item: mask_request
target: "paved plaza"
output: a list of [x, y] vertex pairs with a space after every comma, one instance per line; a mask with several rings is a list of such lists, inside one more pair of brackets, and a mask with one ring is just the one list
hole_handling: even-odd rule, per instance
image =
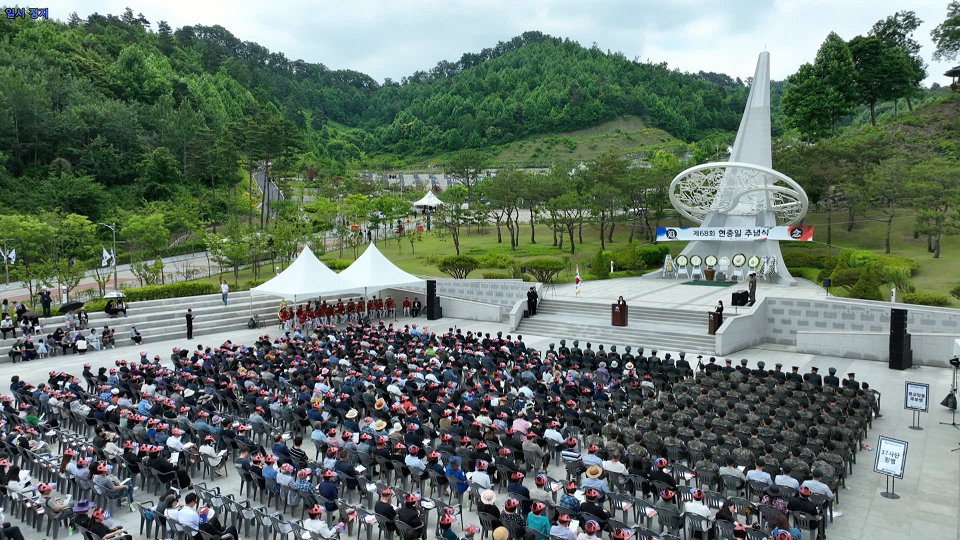
[[[751, 365], [762, 359], [769, 366], [776, 361], [788, 366], [799, 366], [801, 372], [809, 371], [809, 366], [818, 366], [822, 371], [834, 366], [840, 373], [855, 372], [858, 380], [865, 381], [882, 394], [881, 403], [883, 417], [876, 419], [866, 442], [875, 448], [879, 434], [909, 441], [905, 479], [896, 483], [896, 492], [902, 497], [896, 500], [883, 499], [884, 477], [872, 472], [874, 451], [860, 451], [853, 473], [848, 479], [848, 489], [841, 491], [839, 508], [844, 512], [827, 529], [829, 540], [959, 539], [958, 507], [960, 503], [960, 452], [952, 453], [960, 444], [960, 431], [938, 423], [950, 420], [950, 413], [938, 403], [950, 390], [952, 375], [951, 370], [923, 367], [902, 372], [889, 370], [884, 363], [797, 354], [790, 347], [767, 345], [738, 352], [734, 359], [747, 358]], [[100, 365], [112, 365], [117, 358], [135, 359], [139, 350], [131, 346], [81, 355], [62, 356], [25, 363], [0, 365], [0, 376], [7, 380], [14, 375], [35, 383], [46, 380], [48, 372], [54, 369], [80, 374], [84, 362]], [[932, 401], [930, 414], [923, 414], [920, 421], [923, 431], [910, 430], [911, 414], [903, 409], [903, 390], [905, 381], [930, 383]], [[450, 327], [487, 332], [508, 331], [503, 324], [447, 319], [429, 322], [421, 318], [412, 320], [400, 319], [399, 324], [414, 322], [429, 324], [429, 331], [444, 332]], [[276, 327], [202, 336], [190, 344], [220, 344], [228, 339], [247, 344], [264, 332], [278, 334]], [[152, 343], [148, 340], [144, 347], [149, 353], [168, 357], [172, 347], [188, 345], [188, 341], [183, 339]], [[239, 476], [235, 474], [206, 484], [219, 486], [222, 492], [242, 498], [238, 492]], [[523, 335], [528, 346], [541, 349], [558, 340], [558, 336]], [[139, 531], [139, 515], [121, 512], [116, 515], [117, 521], [135, 532]], [[137, 492], [137, 501], [153, 500], [153, 494]], [[475, 514], [467, 513], [466, 522], [479, 523]], [[631, 292], [629, 298], [638, 300], [642, 293]], [[646, 286], [643, 280], [631, 280], [640, 287]], [[617, 290], [608, 281], [602, 287]], [[26, 538], [42, 538], [35, 533]], [[800, 292], [804, 288], [790, 287]], [[532, 477], [525, 481], [532, 485]], [[497, 500], [502, 504], [503, 494]]]

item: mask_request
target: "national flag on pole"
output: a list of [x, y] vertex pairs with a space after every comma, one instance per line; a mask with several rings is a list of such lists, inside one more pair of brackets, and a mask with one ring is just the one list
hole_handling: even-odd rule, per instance
[[106, 267], [111, 257], [109, 252], [102, 245], [102, 261], [101, 265], [102, 267]]
[[10, 264], [15, 264], [16, 258], [16, 252], [15, 248], [11, 250], [8, 253], [6, 258], [8, 259]]
[[575, 280], [576, 290], [575, 295], [579, 295], [581, 291], [581, 286], [582, 280], [579, 273], [579, 266], [577, 266], [576, 269], [576, 275]]

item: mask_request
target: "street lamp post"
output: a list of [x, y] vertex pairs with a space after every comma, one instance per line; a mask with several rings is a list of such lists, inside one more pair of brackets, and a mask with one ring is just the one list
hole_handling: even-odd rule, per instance
[[113, 247], [112, 251], [114, 280], [114, 290], [119, 291], [118, 284], [117, 262], [116, 255], [116, 223], [108, 224], [102, 222], [98, 224], [108, 228], [112, 231], [113, 239]]

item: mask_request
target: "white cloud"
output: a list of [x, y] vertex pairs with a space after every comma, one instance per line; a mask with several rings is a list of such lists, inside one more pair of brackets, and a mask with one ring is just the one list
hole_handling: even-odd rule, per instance
[[[457, 61], [464, 52], [476, 52], [531, 29], [577, 41], [588, 47], [595, 42], [602, 50], [622, 51], [627, 57], [668, 63], [685, 71], [713, 71], [743, 78], [752, 76], [757, 54], [765, 49], [771, 52], [772, 77], [779, 80], [794, 72], [800, 64], [812, 60], [817, 48], [831, 30], [845, 39], [867, 33], [874, 22], [901, 9], [912, 9], [925, 22], [915, 36], [923, 46], [922, 53], [930, 65], [928, 82], [943, 82], [948, 63], [929, 63], [933, 48], [928, 32], [946, 17], [945, 0], [789, 0], [596, 0], [488, 0], [484, 2], [461, 0], [436, 1], [420, 0], [329, 2], [226, 0], [187, 1], [181, 0], [142, 0], [130, 6], [155, 24], [162, 19], [177, 27], [192, 24], [221, 25], [242, 40], [256, 42], [291, 59], [322, 63], [333, 69], [351, 69], [366, 73], [381, 81], [387, 77], [397, 80], [418, 70], [428, 70], [441, 60]], [[65, 20], [73, 10], [84, 17], [93, 12], [120, 14], [130, 0], [61, 0], [48, 3], [52, 16]]]

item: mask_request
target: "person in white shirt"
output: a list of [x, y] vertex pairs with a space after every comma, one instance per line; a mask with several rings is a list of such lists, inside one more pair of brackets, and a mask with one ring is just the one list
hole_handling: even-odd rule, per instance
[[173, 452], [180, 452], [184, 449], [184, 445], [181, 438], [182, 436], [182, 431], [178, 428], [173, 428], [171, 431], [171, 435], [167, 439], [165, 443], [168, 449]]
[[788, 487], [794, 490], [799, 490], [799, 482], [794, 478], [790, 474], [792, 470], [790, 466], [786, 464], [782, 466], [782, 474], [777, 475], [775, 479], [775, 485]]
[[549, 426], [544, 433], [544, 438], [552, 440], [559, 444], [564, 444], [565, 439], [561, 433], [556, 429], [559, 428], [559, 423], [556, 421], [552, 421]]
[[196, 509], [198, 498], [195, 493], [189, 493], [185, 499], [185, 505], [180, 508], [177, 518], [178, 522], [186, 529], [193, 531], [198, 531], [200, 526], [200, 516]]
[[214, 471], [217, 476], [222, 476], [222, 471], [225, 465], [225, 461], [223, 460], [224, 454], [222, 453], [218, 453], [215, 446], [215, 438], [211, 435], [205, 435], [203, 443], [199, 448], [199, 453], [207, 458], [211, 466], [214, 466]]
[[695, 526], [694, 533], [694, 537], [706, 540], [707, 534], [712, 526], [710, 522], [712, 519], [712, 514], [709, 508], [703, 503], [705, 495], [703, 491], [699, 489], [695, 489], [692, 494], [693, 500], [684, 504], [684, 513], [689, 514], [697, 515], [706, 519], [707, 523], [702, 524], [702, 529]]
[[475, 472], [468, 474], [468, 480], [477, 484], [484, 489], [490, 489], [492, 485], [491, 479], [490, 478], [486, 471], [488, 464], [485, 460], [478, 460], [475, 465]]
[[[342, 531], [344, 527], [344, 523], [340, 522], [332, 528], [327, 525], [325, 520], [321, 519], [324, 508], [319, 505], [315, 505], [308, 509], [308, 519], [302, 522], [303, 528], [311, 532], [319, 534], [324, 538], [334, 538], [338, 532]], [[303, 540], [310, 540], [310, 535], [303, 535]]]
[[808, 487], [812, 493], [817, 494], [824, 495], [833, 499], [834, 494], [830, 488], [821, 480], [823, 475], [822, 471], [819, 469], [813, 469], [812, 474], [811, 472], [812, 479], [807, 480], [802, 483], [800, 487]]
[[96, 329], [91, 329], [89, 336], [88, 335], [86, 339], [88, 346], [97, 351], [101, 350], [101, 343], [98, 335]]
[[221, 294], [223, 305], [227, 307], [228, 299], [229, 287], [226, 281], [222, 279], [221, 288]]
[[772, 480], [769, 473], [763, 470], [763, 465], [759, 461], [755, 463], [755, 468], [746, 473], [746, 481], [756, 481], [761, 482], [768, 486], [772, 484]]
[[628, 470], [624, 464], [620, 462], [619, 456], [615, 455], [610, 455], [611, 459], [609, 460], [603, 461], [602, 465], [605, 471], [622, 475], [628, 475]]

